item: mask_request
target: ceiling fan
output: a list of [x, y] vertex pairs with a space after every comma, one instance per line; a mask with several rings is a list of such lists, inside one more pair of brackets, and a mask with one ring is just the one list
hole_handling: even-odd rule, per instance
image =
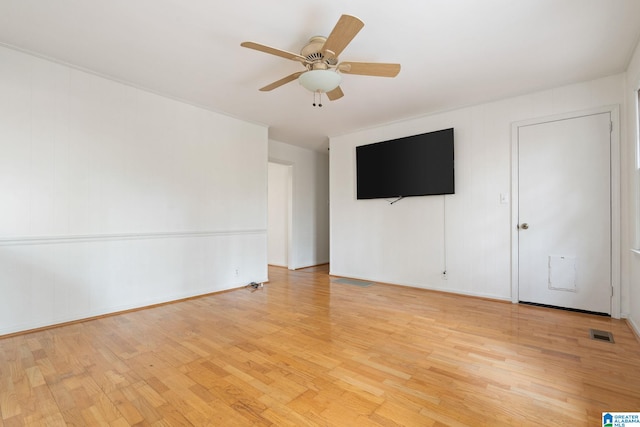
[[315, 93], [325, 93], [330, 100], [337, 100], [344, 95], [339, 85], [341, 81], [341, 73], [385, 77], [394, 77], [400, 72], [400, 64], [363, 62], [340, 62], [338, 58], [341, 53], [363, 27], [364, 23], [358, 18], [348, 15], [342, 15], [328, 37], [314, 36], [309, 41], [301, 50], [300, 54], [285, 51], [253, 42], [242, 42], [241, 46], [299, 62], [307, 69], [294, 73], [261, 88], [260, 91], [270, 91], [297, 79], [303, 87]]

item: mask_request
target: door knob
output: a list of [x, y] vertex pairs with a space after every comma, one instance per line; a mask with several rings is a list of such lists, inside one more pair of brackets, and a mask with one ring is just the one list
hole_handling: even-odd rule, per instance
[[528, 223], [522, 223], [520, 226], [520, 228], [525, 230], [529, 228], [529, 227]]

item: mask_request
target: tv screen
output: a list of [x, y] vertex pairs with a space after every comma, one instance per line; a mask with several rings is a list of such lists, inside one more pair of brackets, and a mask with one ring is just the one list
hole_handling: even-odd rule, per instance
[[394, 198], [431, 195], [454, 194], [454, 128], [442, 130], [356, 147], [357, 187], [357, 199]]

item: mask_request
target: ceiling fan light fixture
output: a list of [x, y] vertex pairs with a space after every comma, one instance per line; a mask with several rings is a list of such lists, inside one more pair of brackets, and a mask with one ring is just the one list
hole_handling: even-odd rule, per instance
[[330, 70], [311, 70], [304, 73], [298, 77], [298, 81], [303, 87], [312, 92], [317, 92], [324, 93], [329, 92], [337, 88], [341, 81], [341, 75], [334, 71]]

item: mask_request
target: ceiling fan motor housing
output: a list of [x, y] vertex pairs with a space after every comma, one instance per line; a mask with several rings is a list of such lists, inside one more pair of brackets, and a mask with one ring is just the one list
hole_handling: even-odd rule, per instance
[[309, 61], [309, 69], [317, 70], [318, 69], [327, 69], [338, 64], [338, 58], [334, 55], [330, 56], [323, 54], [323, 48], [327, 38], [323, 36], [315, 36], [310, 38], [309, 42], [303, 47], [300, 53]]

